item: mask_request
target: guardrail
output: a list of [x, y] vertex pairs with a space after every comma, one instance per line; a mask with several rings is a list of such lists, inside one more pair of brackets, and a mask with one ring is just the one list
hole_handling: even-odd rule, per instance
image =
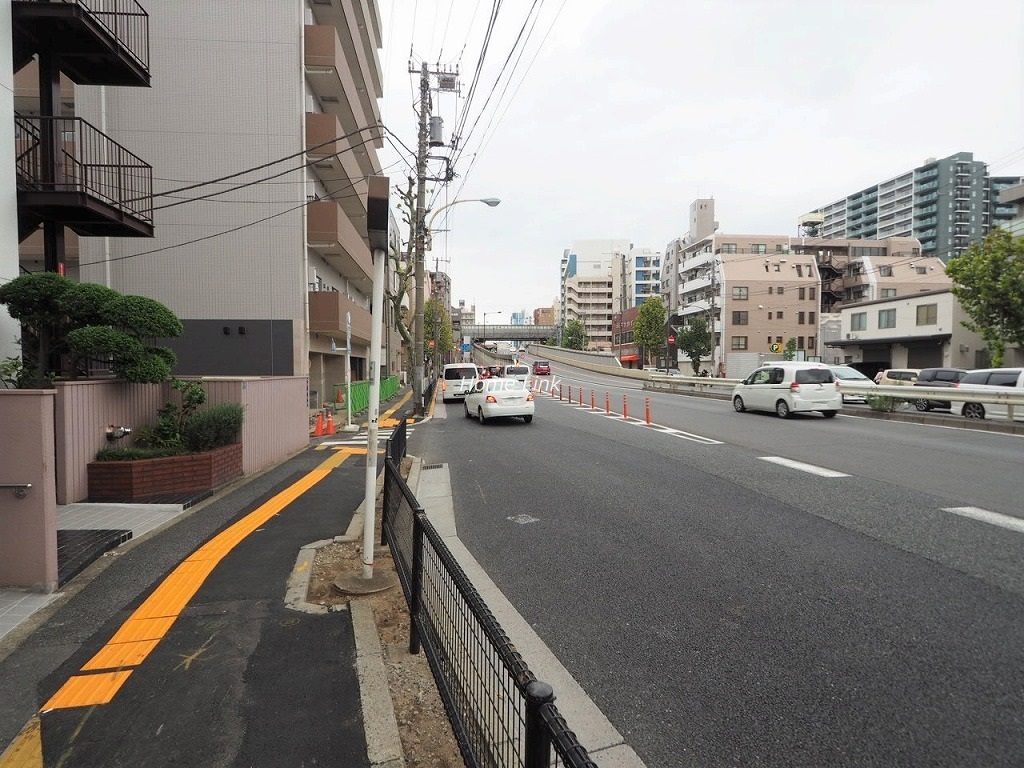
[[552, 686], [537, 680], [455, 559], [401, 475], [400, 462], [404, 455], [406, 423], [404, 416], [386, 446], [381, 543], [389, 545], [410, 612], [410, 653], [418, 653], [422, 646], [450, 720], [466, 766], [545, 768], [564, 765], [570, 768], [598, 768], [555, 706]]
[[[955, 402], [974, 402], [984, 404], [999, 404], [1007, 407], [1007, 420], [1014, 421], [1017, 407], [1021, 409], [1020, 413], [1024, 413], [1024, 390], [1015, 389], [984, 391], [973, 391], [968, 389], [903, 385], [880, 385], [843, 382], [840, 390], [847, 395], [875, 395], [895, 398], [912, 402], [925, 399]], [[650, 380], [654, 389], [667, 389], [671, 391], [687, 391], [714, 390], [729, 391], [743, 380], [700, 377], [691, 377], [651, 374]]]

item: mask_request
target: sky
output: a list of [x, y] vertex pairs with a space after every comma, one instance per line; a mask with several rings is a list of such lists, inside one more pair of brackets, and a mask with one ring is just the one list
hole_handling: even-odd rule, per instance
[[[444, 118], [446, 142], [460, 134], [453, 182], [435, 185], [430, 211], [458, 199], [501, 198], [496, 208], [468, 201], [433, 219], [433, 247], [425, 262], [450, 274], [454, 304], [463, 299], [492, 323], [557, 302], [561, 254], [577, 240], [620, 239], [661, 252], [671, 240], [686, 235], [690, 202], [712, 196], [722, 233], [796, 235], [798, 216], [934, 159], [967, 150], [994, 174], [1024, 177], [1024, 2], [1017, 0], [622, 0], [502, 0], [481, 62], [481, 55], [495, 0], [377, 0], [382, 20], [383, 122], [396, 137], [379, 155], [393, 184], [404, 184], [416, 145], [418, 80], [421, 63], [459, 73], [460, 94], [435, 93], [433, 114]], [[431, 160], [432, 172], [440, 175], [444, 162]], [[479, 81], [470, 99], [476, 69]]]

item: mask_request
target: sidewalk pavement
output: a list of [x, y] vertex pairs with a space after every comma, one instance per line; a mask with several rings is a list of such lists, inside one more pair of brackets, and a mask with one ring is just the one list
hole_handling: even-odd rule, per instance
[[361, 540], [366, 451], [342, 440], [322, 440], [274, 468], [233, 485], [187, 510], [180, 505], [71, 505], [60, 510], [61, 527], [129, 528], [133, 535], [50, 596], [0, 589], [0, 768], [60, 766], [340, 765], [345, 766], [404, 766], [377, 630], [370, 607], [355, 601], [339, 612], [304, 602], [315, 549], [338, 538]]

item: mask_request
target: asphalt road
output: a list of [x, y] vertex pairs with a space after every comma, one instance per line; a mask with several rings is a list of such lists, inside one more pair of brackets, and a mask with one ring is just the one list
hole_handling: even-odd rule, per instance
[[[554, 366], [563, 383], [595, 390], [597, 412], [541, 396], [533, 425], [516, 421], [483, 425], [463, 417], [461, 405], [437, 406], [434, 419], [410, 438], [410, 452], [450, 465], [459, 536], [483, 567], [649, 766], [1018, 766], [1024, 751], [1024, 534], [1019, 495], [1023, 438], [843, 416], [829, 421], [815, 415], [780, 420], [771, 415], [734, 413], [727, 401], [643, 392], [637, 384]], [[617, 414], [626, 394], [631, 416], [644, 418], [644, 397], [651, 398], [653, 428], [603, 415], [605, 390]]]

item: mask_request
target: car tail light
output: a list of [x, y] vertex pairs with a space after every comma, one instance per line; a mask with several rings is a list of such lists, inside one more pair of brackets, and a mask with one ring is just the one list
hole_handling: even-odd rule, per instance
[[442, 390], [443, 392], [447, 390], [447, 381], [443, 381], [442, 384]]
[[526, 399], [528, 401], [533, 401], [535, 398], [533, 394], [532, 393], [528, 395]]
[[791, 392], [799, 392], [800, 390], [800, 384], [794, 381], [790, 384], [789, 388]]
[[489, 394], [486, 398], [486, 402], [495, 404], [498, 402], [495, 396]]
[[840, 382], [838, 379], [835, 381], [836, 389], [839, 390], [840, 388]]

